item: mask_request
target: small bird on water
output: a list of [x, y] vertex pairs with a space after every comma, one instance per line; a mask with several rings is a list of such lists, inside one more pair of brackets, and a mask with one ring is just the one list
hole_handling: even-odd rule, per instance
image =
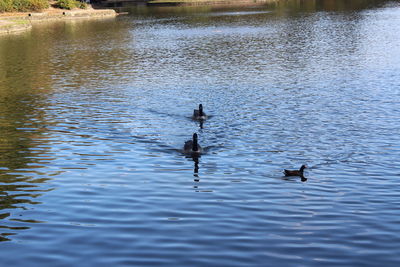
[[198, 137], [197, 133], [194, 133], [192, 139], [185, 142], [184, 146], [183, 151], [185, 154], [200, 154], [204, 151], [198, 143]]
[[205, 120], [209, 117], [203, 112], [203, 105], [201, 104], [199, 104], [199, 108], [198, 110], [196, 109], [194, 110], [192, 118], [195, 120]]
[[289, 170], [285, 169], [284, 172], [285, 176], [297, 176], [304, 177], [304, 169], [308, 167], [306, 165], [302, 165], [299, 170]]

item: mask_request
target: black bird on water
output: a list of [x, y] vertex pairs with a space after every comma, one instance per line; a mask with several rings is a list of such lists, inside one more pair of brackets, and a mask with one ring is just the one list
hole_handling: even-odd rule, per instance
[[202, 153], [204, 151], [198, 143], [198, 137], [197, 133], [194, 133], [192, 139], [185, 142], [183, 150], [184, 154], [191, 154], [198, 155]]
[[306, 165], [302, 165], [299, 170], [289, 170], [285, 169], [284, 172], [285, 176], [297, 176], [304, 177], [304, 169], [308, 167]]
[[192, 118], [195, 120], [199, 120], [202, 121], [207, 119], [208, 117], [203, 111], [203, 105], [201, 104], [199, 104], [199, 108], [198, 110], [196, 109], [194, 110]]

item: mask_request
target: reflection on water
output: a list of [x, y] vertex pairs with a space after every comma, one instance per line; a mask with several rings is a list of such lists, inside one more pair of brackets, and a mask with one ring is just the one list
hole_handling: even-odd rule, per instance
[[[100, 27], [109, 27], [112, 21], [102, 20], [98, 24], [88, 21], [53, 23], [41, 25], [30, 33], [5, 37], [0, 40], [0, 145], [0, 210], [2, 210], [0, 228], [6, 229], [1, 234], [1, 241], [8, 241], [11, 235], [15, 235], [16, 231], [29, 229], [33, 223], [41, 222], [44, 218], [26, 218], [22, 210], [33, 210], [33, 205], [41, 204], [40, 197], [46, 192], [53, 190], [52, 186], [48, 184], [52, 177], [61, 174], [63, 170], [52, 167], [52, 161], [55, 157], [52, 151], [52, 143], [56, 142], [49, 129], [54, 127], [53, 115], [47, 113], [51, 104], [50, 98], [53, 92], [54, 82], [58, 76], [62, 74], [62, 79], [75, 84], [82, 84], [94, 77], [101, 78], [100, 72], [106, 71], [103, 64], [112, 70], [114, 63], [108, 65], [100, 58], [109, 57], [110, 62], [117, 62], [120, 55], [111, 51], [105, 55], [97, 53], [96, 48], [97, 42], [86, 39], [87, 33], [91, 32]], [[86, 68], [99, 68], [99, 75], [89, 77], [82, 72]], [[125, 37], [116, 30], [114, 40]], [[73, 49], [68, 51], [64, 49], [66, 45]], [[82, 47], [82, 39], [86, 45]], [[95, 49], [87, 49], [87, 45]], [[60, 31], [63, 32], [62, 36], [58, 34]], [[102, 66], [92, 65], [98, 63]]]
[[[275, 1], [265, 6], [238, 8], [216, 6], [196, 7], [132, 8], [129, 16], [94, 21], [84, 20], [33, 25], [32, 31], [17, 35], [0, 37], [0, 229], [1, 251], [3, 265], [9, 266], [43, 265], [54, 266], [74, 266], [79, 261], [91, 266], [141, 266], [145, 265], [212, 266], [264, 266], [266, 261], [271, 265], [302, 265], [397, 266], [399, 250], [398, 222], [399, 167], [392, 163], [400, 157], [399, 123], [399, 37], [400, 5], [391, 1], [293, 1]], [[198, 133], [200, 144], [207, 152], [200, 157], [184, 157], [181, 146], [194, 132]], [[294, 168], [304, 163], [311, 165], [305, 179], [283, 177], [283, 168]], [[203, 103], [209, 118], [205, 121], [194, 121], [190, 117], [198, 103]]]
[[43, 110], [42, 99], [29, 96], [32, 93], [28, 90], [25, 94], [19, 90], [15, 90], [3, 87], [0, 100], [0, 128], [1, 132], [0, 145], [0, 210], [5, 213], [0, 214], [1, 222], [0, 228], [6, 231], [1, 233], [2, 241], [10, 240], [6, 237], [15, 234], [15, 230], [22, 230], [29, 229], [31, 223], [37, 223], [39, 220], [28, 218], [22, 215], [20, 210], [26, 210], [33, 206], [41, 203], [37, 199], [45, 192], [52, 189], [41, 185], [51, 179], [51, 173], [46, 169], [46, 165], [51, 163], [52, 157], [48, 153], [50, 149], [46, 135], [46, 121]]

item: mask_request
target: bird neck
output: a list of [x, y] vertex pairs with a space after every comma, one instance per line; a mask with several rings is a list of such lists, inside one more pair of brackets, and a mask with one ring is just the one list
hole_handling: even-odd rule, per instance
[[198, 145], [197, 138], [193, 138], [193, 143], [192, 150], [194, 151], [198, 151]]
[[199, 116], [203, 116], [203, 109], [202, 105], [199, 105]]

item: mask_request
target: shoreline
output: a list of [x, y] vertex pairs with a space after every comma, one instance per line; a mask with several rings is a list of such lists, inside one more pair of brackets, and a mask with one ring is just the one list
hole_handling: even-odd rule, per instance
[[[22, 32], [30, 30], [32, 28], [32, 24], [46, 21], [65, 20], [100, 18], [111, 18], [120, 15], [111, 7], [102, 6], [102, 9], [95, 9], [90, 5], [85, 9], [78, 9], [68, 10], [51, 7], [40, 12], [24, 12], [0, 13], [0, 36], [9, 34]], [[222, 5], [236, 6], [257, 5], [276, 2], [280, 0], [241, 0], [237, 1], [227, 0], [149, 0], [146, 5], [151, 6], [204, 6], [211, 5], [215, 6]]]
[[237, 1], [229, 0], [151, 0], [147, 2], [147, 5], [152, 6], [196, 6], [219, 5], [240, 6], [251, 5], [258, 5], [270, 3], [280, 1], [278, 0], [235, 0]]
[[90, 6], [86, 9], [79, 9], [67, 10], [63, 9], [51, 8], [44, 10], [40, 12], [29, 12], [7, 13], [0, 13], [0, 36], [15, 33], [26, 31], [31, 29], [33, 23], [37, 23], [45, 21], [60, 20], [68, 20], [88, 18], [106, 18], [115, 17], [118, 15], [116, 11], [112, 9], [94, 9]]

